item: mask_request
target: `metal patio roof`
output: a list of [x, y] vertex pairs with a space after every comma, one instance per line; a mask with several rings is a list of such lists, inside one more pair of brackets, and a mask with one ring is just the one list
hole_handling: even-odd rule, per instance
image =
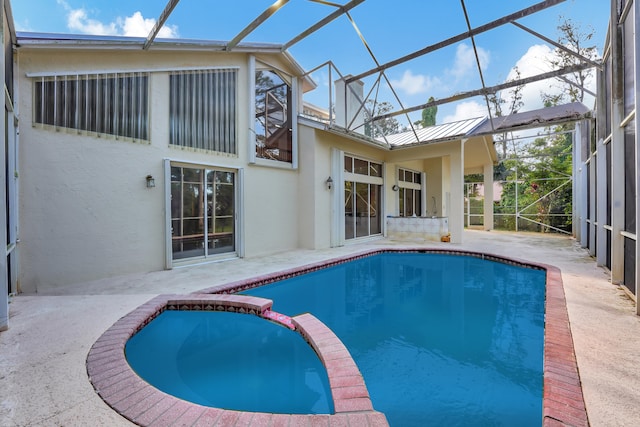
[[504, 116], [492, 118], [493, 124], [488, 120], [471, 132], [471, 136], [475, 136], [516, 131], [558, 125], [564, 123], [592, 118], [592, 112], [588, 107], [579, 102], [565, 104]]
[[[418, 129], [414, 132], [410, 130], [396, 134], [386, 136], [387, 143], [393, 148], [397, 148], [430, 143], [442, 142], [462, 138], [469, 135], [475, 129], [482, 124], [488, 121], [486, 117], [479, 117]], [[378, 138], [382, 141], [384, 139]]]

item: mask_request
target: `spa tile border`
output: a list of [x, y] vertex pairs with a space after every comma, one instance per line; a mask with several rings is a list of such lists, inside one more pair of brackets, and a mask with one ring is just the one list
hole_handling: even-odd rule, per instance
[[[119, 320], [96, 341], [90, 350], [86, 362], [87, 372], [95, 390], [104, 401], [121, 415], [136, 424], [143, 426], [303, 426], [311, 425], [342, 426], [354, 425], [378, 427], [389, 426], [385, 415], [374, 410], [363, 378], [347, 349], [331, 330], [311, 314], [304, 314], [293, 318], [271, 311], [272, 301], [267, 299], [240, 295], [218, 294], [192, 294], [188, 295], [161, 295], [147, 302]], [[124, 351], [127, 340], [165, 310], [220, 311], [256, 315], [296, 331], [301, 334], [319, 356], [327, 371], [334, 404], [334, 414], [307, 415], [259, 413], [228, 410], [198, 405], [167, 394], [148, 384], [133, 371], [126, 360]]]
[[377, 248], [363, 251], [353, 254], [305, 265], [295, 268], [203, 289], [197, 293], [232, 294], [348, 262], [384, 253], [425, 253], [469, 256], [486, 260], [546, 271], [545, 330], [543, 379], [543, 427], [566, 426], [589, 426], [588, 420], [574, 348], [563, 285], [561, 271], [555, 266], [514, 258], [509, 258], [488, 253], [450, 249], [398, 248]]

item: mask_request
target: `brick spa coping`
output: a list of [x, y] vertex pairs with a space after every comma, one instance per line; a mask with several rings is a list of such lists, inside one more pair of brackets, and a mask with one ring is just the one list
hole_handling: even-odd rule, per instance
[[[88, 376], [98, 395], [119, 414], [136, 424], [143, 426], [300, 426], [314, 425], [335, 426], [388, 426], [385, 414], [374, 409], [362, 375], [345, 346], [329, 328], [311, 314], [289, 317], [271, 310], [272, 301], [267, 299], [233, 294], [242, 291], [335, 265], [382, 253], [397, 252], [463, 255], [546, 271], [546, 284], [542, 423], [544, 427], [567, 426], [589, 426], [573, 344], [560, 269], [554, 266], [477, 252], [450, 250], [384, 248], [369, 250], [266, 275], [207, 288], [188, 295], [159, 295], [121, 318], [98, 338], [89, 351], [86, 362]], [[190, 310], [223, 311], [255, 315], [280, 324], [301, 334], [319, 356], [327, 371], [335, 410], [335, 414], [277, 414], [236, 411], [204, 406], [183, 400], [160, 391], [143, 380], [133, 371], [126, 359], [124, 350], [127, 340], [165, 310]]]

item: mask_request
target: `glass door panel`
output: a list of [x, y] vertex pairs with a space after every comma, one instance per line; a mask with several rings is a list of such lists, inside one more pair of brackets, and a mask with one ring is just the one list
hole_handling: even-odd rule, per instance
[[234, 173], [204, 169], [171, 166], [171, 227], [173, 259], [204, 257], [215, 254], [235, 251], [235, 192]]
[[355, 219], [354, 215], [355, 207], [355, 203], [353, 195], [353, 182], [345, 182], [345, 239], [353, 239], [355, 236]]
[[364, 183], [356, 183], [355, 205], [356, 209], [356, 237], [369, 236], [369, 206], [370, 208], [369, 199], [369, 185]]
[[382, 232], [380, 209], [380, 200], [381, 186], [370, 184], [369, 187], [369, 214], [370, 228], [369, 233], [370, 235], [381, 234]]
[[213, 179], [211, 190], [213, 199], [209, 232], [208, 249], [210, 254], [226, 252], [230, 252], [235, 250], [235, 233], [234, 208], [235, 204], [234, 191], [234, 174], [230, 172], [215, 171], [212, 175]]

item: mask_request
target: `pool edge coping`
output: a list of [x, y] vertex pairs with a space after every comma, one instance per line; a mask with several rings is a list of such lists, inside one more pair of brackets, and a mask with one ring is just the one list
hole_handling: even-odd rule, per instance
[[[314, 424], [319, 421], [334, 425], [388, 426], [386, 416], [373, 408], [363, 377], [345, 346], [333, 332], [318, 319], [308, 313], [290, 317], [271, 311], [272, 301], [264, 298], [240, 295], [195, 293], [184, 295], [165, 294], [157, 296], [120, 319], [99, 337], [90, 349], [86, 361], [87, 374], [96, 392], [111, 408], [130, 421], [141, 426], [181, 425], [185, 426], [212, 425], [299, 425]], [[224, 409], [205, 406], [184, 400], [160, 391], [139, 377], [127, 362], [124, 349], [128, 339], [163, 312], [173, 310], [227, 312], [254, 315], [296, 331], [305, 339], [318, 356], [327, 371], [334, 408], [334, 414], [277, 414]]]
[[[350, 261], [383, 253], [433, 253], [470, 256], [508, 264], [540, 269], [546, 271], [545, 314], [545, 330], [543, 364], [543, 402], [542, 425], [546, 427], [566, 425], [577, 426], [589, 426], [567, 309], [563, 283], [560, 269], [552, 265], [482, 252], [452, 249], [406, 248], [376, 248], [237, 281], [206, 288], [187, 295], [161, 295], [140, 306], [119, 320], [101, 336], [91, 348], [87, 357], [87, 371], [96, 391], [107, 404], [127, 419], [139, 425], [165, 425], [181, 420], [182, 425], [198, 425], [198, 421], [208, 420], [207, 425], [224, 425], [242, 419], [250, 425], [262, 424], [271, 420], [274, 424], [303, 423], [319, 418], [333, 419], [340, 425], [351, 419], [358, 419], [360, 425], [388, 425], [385, 415], [379, 411], [348, 412], [329, 415], [296, 415], [243, 412], [207, 407], [184, 401], [159, 391], [139, 378], [129, 366], [124, 355], [124, 345], [131, 336], [164, 310], [162, 304], [162, 299], [189, 300], [208, 296], [211, 300], [224, 295], [228, 297], [235, 293]], [[122, 404], [131, 398], [138, 398], [137, 405]], [[131, 411], [140, 412], [141, 406], [145, 406], [145, 411], [132, 418]], [[313, 335], [303, 335], [313, 348]], [[114, 394], [105, 396], [104, 387]], [[186, 423], [186, 417], [194, 418], [192, 423]], [[334, 333], [323, 325], [329, 332]]]

